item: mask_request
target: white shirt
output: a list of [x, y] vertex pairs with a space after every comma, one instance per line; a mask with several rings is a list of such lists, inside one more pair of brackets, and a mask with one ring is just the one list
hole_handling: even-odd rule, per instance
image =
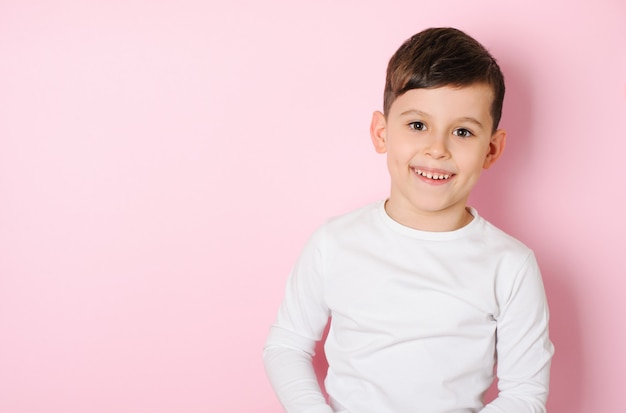
[[[532, 251], [518, 241], [493, 226], [472, 211], [474, 218], [467, 226], [451, 232], [423, 232], [406, 227], [389, 218], [382, 201], [327, 222], [310, 239], [289, 278], [285, 297], [267, 341], [264, 356], [269, 377], [287, 413], [322, 413], [339, 412], [362, 413], [544, 413], [548, 390], [549, 370], [553, 347], [548, 337], [548, 311], [540, 273]], [[311, 367], [311, 358], [316, 341], [320, 339], [329, 317], [332, 324], [324, 347], [329, 366], [325, 384], [333, 409], [324, 402]], [[498, 361], [499, 397], [485, 407], [481, 398], [492, 382], [496, 353]]]

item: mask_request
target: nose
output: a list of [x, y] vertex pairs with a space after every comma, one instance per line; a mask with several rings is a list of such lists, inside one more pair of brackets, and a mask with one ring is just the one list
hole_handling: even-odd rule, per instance
[[431, 157], [434, 159], [446, 159], [449, 155], [447, 137], [441, 134], [432, 134], [427, 144], [426, 151], [426, 155]]

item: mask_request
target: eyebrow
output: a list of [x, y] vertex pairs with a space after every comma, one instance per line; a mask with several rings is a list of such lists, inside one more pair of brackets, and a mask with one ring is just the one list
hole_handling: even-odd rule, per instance
[[[426, 117], [426, 118], [430, 117], [430, 115], [426, 113], [419, 110], [414, 109], [410, 109], [401, 113], [400, 112], [400, 117], [403, 117], [409, 115], [417, 115], [421, 117]], [[467, 122], [472, 123], [476, 125], [481, 128], [484, 128], [481, 122], [476, 119], [472, 117], [462, 117], [457, 119], [454, 121], [461, 122]]]
[[476, 125], [481, 128], [483, 128], [483, 126], [481, 122], [474, 118], [470, 117], [463, 117], [457, 120], [459, 120], [460, 121], [472, 123]]
[[417, 115], [425, 117], [429, 117], [430, 116], [426, 113], [415, 109], [410, 109], [401, 113], [400, 114], [401, 117], [408, 115]]

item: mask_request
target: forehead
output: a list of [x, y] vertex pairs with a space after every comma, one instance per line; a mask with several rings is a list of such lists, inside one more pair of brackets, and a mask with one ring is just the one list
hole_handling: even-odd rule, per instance
[[397, 97], [390, 107], [389, 116], [394, 117], [405, 116], [411, 112], [418, 112], [432, 117], [443, 118], [471, 117], [484, 120], [491, 118], [491, 107], [493, 100], [493, 89], [488, 85], [480, 83], [459, 87], [451, 86], [423, 89], [412, 89]]

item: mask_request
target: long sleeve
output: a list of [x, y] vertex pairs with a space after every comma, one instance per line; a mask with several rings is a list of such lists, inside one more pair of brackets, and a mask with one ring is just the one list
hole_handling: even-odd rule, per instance
[[265, 347], [264, 354], [264, 362], [269, 380], [286, 412], [291, 413], [333, 413], [332, 409], [326, 403], [319, 386], [316, 375], [312, 366], [312, 354], [296, 349], [276, 346]]
[[554, 348], [548, 337], [548, 328], [549, 314], [541, 277], [534, 255], [530, 254], [511, 286], [501, 287], [499, 294], [503, 300], [500, 313], [497, 318], [497, 370], [499, 394], [497, 398], [479, 413], [545, 413], [549, 384], [549, 371]]
[[324, 285], [320, 235], [318, 230], [304, 249], [288, 280], [284, 299], [278, 313], [277, 320], [271, 328], [264, 350], [263, 355], [266, 371], [271, 384], [287, 413], [333, 413], [332, 409], [326, 402], [319, 385], [312, 364], [312, 359], [316, 342], [320, 340], [324, 329], [328, 321], [329, 312], [324, 299]]

